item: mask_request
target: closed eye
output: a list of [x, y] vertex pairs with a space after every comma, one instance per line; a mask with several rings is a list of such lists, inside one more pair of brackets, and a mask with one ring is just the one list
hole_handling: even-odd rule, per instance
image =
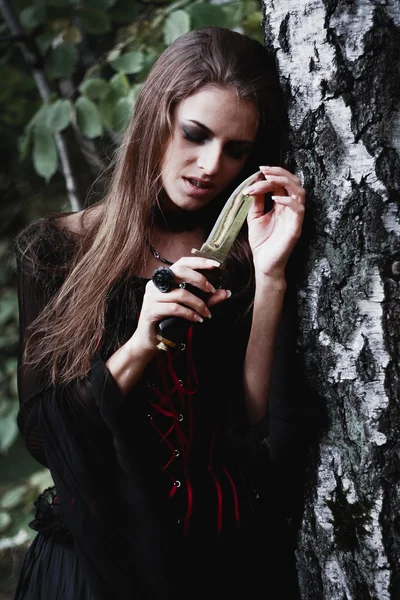
[[[208, 141], [213, 135], [211, 131], [203, 125], [197, 123], [194, 127], [189, 125], [183, 124], [182, 125], [183, 138], [195, 144], [202, 144]], [[254, 145], [252, 141], [244, 140], [233, 140], [226, 143], [224, 147], [224, 151], [226, 155], [236, 160], [240, 160], [247, 156], [251, 151]]]
[[194, 143], [202, 143], [208, 139], [208, 135], [203, 131], [196, 128], [189, 127], [185, 126], [184, 125], [182, 129], [183, 131], [183, 135], [184, 139]]

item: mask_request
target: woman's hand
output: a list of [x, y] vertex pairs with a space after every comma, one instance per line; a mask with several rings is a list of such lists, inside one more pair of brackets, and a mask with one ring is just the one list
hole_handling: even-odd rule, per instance
[[[265, 179], [257, 182], [247, 188], [246, 193], [254, 196], [254, 200], [248, 215], [249, 241], [252, 250], [256, 276], [260, 274], [278, 279], [284, 278], [285, 268], [289, 257], [301, 232], [304, 215], [305, 193], [299, 178], [281, 167], [260, 167]], [[268, 213], [264, 213], [264, 195], [271, 192], [274, 196], [274, 206]]]
[[[135, 344], [139, 344], [145, 350], [155, 349], [158, 342], [156, 335], [156, 324], [166, 317], [180, 317], [192, 322], [200, 322], [205, 318], [212, 317], [209, 308], [224, 300], [230, 296], [230, 292], [222, 289], [216, 290], [203, 274], [198, 270], [211, 270], [219, 267], [219, 262], [198, 257], [182, 257], [170, 267], [175, 276], [176, 286], [169, 292], [163, 293], [158, 290], [151, 280], [147, 284], [137, 328], [131, 339], [135, 338]], [[178, 287], [183, 282], [195, 286], [209, 295], [205, 302], [186, 289]]]

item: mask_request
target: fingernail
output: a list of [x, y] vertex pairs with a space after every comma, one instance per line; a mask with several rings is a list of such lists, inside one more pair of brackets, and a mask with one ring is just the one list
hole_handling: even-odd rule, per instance
[[201, 316], [196, 314], [195, 317], [196, 320], [200, 322], [203, 322], [204, 321], [202, 317]]
[[220, 267], [221, 263], [215, 260], [209, 259], [208, 258], [208, 263], [213, 266]]
[[255, 192], [255, 188], [252, 186], [249, 187], [244, 189], [242, 193], [245, 195], [250, 195], [254, 193]]
[[208, 282], [207, 284], [207, 288], [211, 293], [215, 293], [216, 291], [216, 290], [212, 284]]
[[232, 291], [228, 289], [224, 291], [226, 291], [226, 298], [230, 298], [232, 295]]

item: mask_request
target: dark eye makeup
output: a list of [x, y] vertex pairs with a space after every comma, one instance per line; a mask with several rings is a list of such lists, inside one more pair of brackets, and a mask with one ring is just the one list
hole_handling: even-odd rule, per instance
[[[252, 142], [242, 141], [230, 141], [225, 145], [224, 150], [226, 154], [232, 158], [239, 160], [246, 156], [250, 153], [253, 146]], [[205, 131], [201, 128], [184, 125], [182, 125], [183, 137], [190, 142], [201, 144], [205, 142], [210, 138], [210, 134]]]
[[182, 127], [183, 133], [183, 137], [188, 140], [193, 142], [200, 143], [201, 143], [207, 140], [209, 136], [204, 131], [200, 129], [195, 127], [184, 126]]

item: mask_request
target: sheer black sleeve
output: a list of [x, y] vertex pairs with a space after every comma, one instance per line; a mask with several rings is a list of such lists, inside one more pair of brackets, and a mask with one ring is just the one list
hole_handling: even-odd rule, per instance
[[[144, 481], [143, 472], [148, 472], [148, 480], [155, 481], [143, 459], [151, 454], [142, 452], [146, 442], [142, 438], [140, 417], [134, 424], [127, 423], [123, 416], [127, 400], [120, 393], [118, 386], [106, 367], [101, 354], [96, 355], [86, 376], [65, 384], [52, 386], [48, 372], [25, 365], [22, 357], [30, 325], [63, 282], [64, 250], [43, 238], [43, 229], [40, 225], [39, 248], [32, 259], [32, 245], [27, 244], [17, 256], [20, 325], [19, 386], [20, 406], [18, 424], [29, 452], [42, 464], [50, 469], [67, 526], [72, 535], [74, 546], [95, 597], [100, 600], [132, 598], [141, 586], [151, 591], [156, 599], [159, 590], [170, 590], [169, 585], [163, 580], [168, 569], [164, 566], [162, 520], [154, 499], [154, 482], [151, 487]], [[40, 265], [35, 259], [41, 252], [45, 259]], [[129, 451], [126, 443], [127, 437], [134, 451], [133, 456]], [[166, 557], [173, 556], [174, 552], [165, 552]], [[128, 401], [136, 400], [132, 394]]]
[[[51, 296], [55, 292], [44, 279], [34, 273], [28, 257], [18, 256], [17, 261], [17, 286], [19, 309], [19, 329], [20, 333], [18, 379], [18, 387], [20, 406], [18, 417], [18, 425], [28, 450], [36, 460], [47, 467], [47, 463], [43, 441], [39, 425], [38, 412], [41, 401], [52, 389], [49, 373], [43, 370], [25, 364], [22, 358], [30, 326], [38, 316]], [[71, 403], [71, 419], [81, 424], [86, 423], [95, 428], [105, 427], [101, 420], [93, 395], [89, 379], [85, 377], [66, 386], [64, 392], [64, 402]], [[61, 284], [62, 279], [58, 274], [51, 283], [53, 288]]]

